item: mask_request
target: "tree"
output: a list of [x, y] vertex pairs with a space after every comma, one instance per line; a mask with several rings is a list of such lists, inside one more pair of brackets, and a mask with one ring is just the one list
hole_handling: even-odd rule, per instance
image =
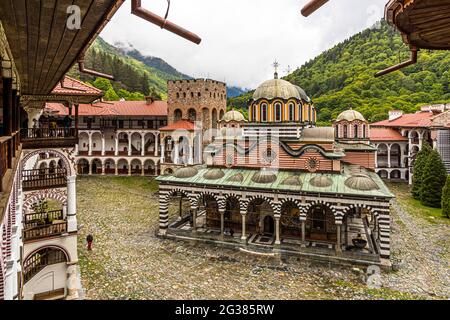
[[448, 218], [450, 218], [450, 175], [448, 175], [447, 178], [446, 183], [442, 192], [442, 203], [441, 203], [443, 211], [443, 215]]
[[422, 150], [418, 154], [416, 158], [413, 170], [412, 184], [412, 188], [411, 190], [413, 198], [420, 201], [420, 195], [422, 183], [423, 179], [422, 178], [425, 166], [427, 162], [428, 157], [432, 151], [431, 147], [425, 140], [423, 143]]
[[422, 179], [422, 183], [420, 191], [420, 199], [422, 204], [426, 206], [437, 208], [441, 208], [442, 196], [443, 189], [447, 179], [447, 172], [440, 155], [436, 150], [432, 150], [426, 160], [426, 164], [423, 171]]

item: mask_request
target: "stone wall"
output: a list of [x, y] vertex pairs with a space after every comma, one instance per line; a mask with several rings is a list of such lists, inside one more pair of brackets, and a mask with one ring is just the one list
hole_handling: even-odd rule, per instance
[[218, 81], [207, 79], [196, 79], [194, 80], [186, 80], [168, 81], [168, 121], [169, 125], [180, 120], [202, 121], [203, 125], [203, 129], [208, 129], [212, 127], [217, 128], [217, 123], [226, 111], [227, 103], [227, 97], [226, 84]]

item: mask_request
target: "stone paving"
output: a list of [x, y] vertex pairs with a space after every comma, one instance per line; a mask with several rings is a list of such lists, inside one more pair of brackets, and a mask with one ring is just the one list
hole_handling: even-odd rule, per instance
[[[428, 260], [434, 258], [428, 246], [437, 246], [433, 240], [420, 247], [411, 240], [411, 230], [402, 226], [409, 225], [413, 228], [415, 221], [405, 213], [394, 216], [394, 220], [405, 219], [410, 223], [395, 223], [394, 227], [396, 246], [394, 250], [396, 258], [405, 260], [399, 271], [382, 276], [383, 287], [379, 289], [369, 289], [364, 279], [364, 270], [348, 267], [328, 267], [304, 261], [281, 262], [275, 259], [250, 256], [237, 251], [212, 246], [158, 239], [155, 234], [158, 223], [158, 201], [155, 193], [157, 185], [144, 178], [114, 178], [106, 177], [82, 178], [78, 181], [78, 218], [80, 227], [79, 254], [82, 279], [86, 299], [303, 299], [422, 299], [449, 298], [447, 277], [439, 274], [446, 268], [441, 260], [432, 264]], [[89, 233], [94, 235], [94, 251], [87, 252], [84, 240]], [[424, 238], [430, 233], [439, 238], [435, 229], [417, 227]], [[413, 270], [425, 272], [424, 279], [418, 282]], [[448, 229], [444, 229], [441, 237], [448, 237]], [[417, 259], [411, 257], [419, 257], [417, 251], [424, 253]], [[448, 257], [448, 248], [443, 257]], [[434, 267], [441, 268], [434, 272]]]

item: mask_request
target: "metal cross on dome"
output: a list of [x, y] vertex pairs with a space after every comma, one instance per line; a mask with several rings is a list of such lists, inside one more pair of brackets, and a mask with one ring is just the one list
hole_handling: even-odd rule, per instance
[[275, 79], [278, 79], [278, 69], [280, 65], [277, 60], [275, 60], [272, 66], [273, 66], [275, 71], [274, 74], [275, 75]]

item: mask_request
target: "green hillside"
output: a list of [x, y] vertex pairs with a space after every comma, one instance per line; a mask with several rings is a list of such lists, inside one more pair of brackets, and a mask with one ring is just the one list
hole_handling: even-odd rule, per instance
[[[107, 43], [103, 39], [98, 38], [87, 52], [85, 59], [87, 67], [93, 70], [113, 75], [116, 80], [111, 83], [114, 93], [104, 95], [106, 99], [111, 100], [124, 97], [128, 100], [132, 100], [143, 99], [143, 95], [153, 95], [164, 99], [167, 95], [167, 80], [176, 80], [186, 77], [167, 64], [163, 64], [161, 59], [157, 60], [161, 69], [154, 67], [136, 59], [119, 49]], [[102, 89], [109, 86], [108, 82], [98, 80], [95, 84], [95, 78], [84, 74], [80, 75], [77, 68], [74, 66], [69, 75], [98, 86]], [[132, 54], [145, 58], [136, 51]], [[154, 61], [158, 58], [151, 59], [147, 61]], [[99, 81], [101, 85], [97, 85]]]
[[[318, 119], [321, 124], [329, 124], [340, 112], [351, 107], [363, 113], [368, 120], [372, 122], [386, 119], [388, 110], [400, 109], [406, 112], [414, 112], [422, 105], [450, 101], [450, 53], [445, 51], [420, 51], [418, 64], [380, 78], [373, 77], [376, 72], [409, 58], [409, 51], [396, 31], [383, 21], [380, 28], [368, 29], [339, 44], [308, 62], [284, 79], [304, 88], [315, 104], [318, 109]], [[229, 104], [241, 108], [246, 108], [248, 100], [251, 98], [252, 92], [245, 95], [230, 99]]]

